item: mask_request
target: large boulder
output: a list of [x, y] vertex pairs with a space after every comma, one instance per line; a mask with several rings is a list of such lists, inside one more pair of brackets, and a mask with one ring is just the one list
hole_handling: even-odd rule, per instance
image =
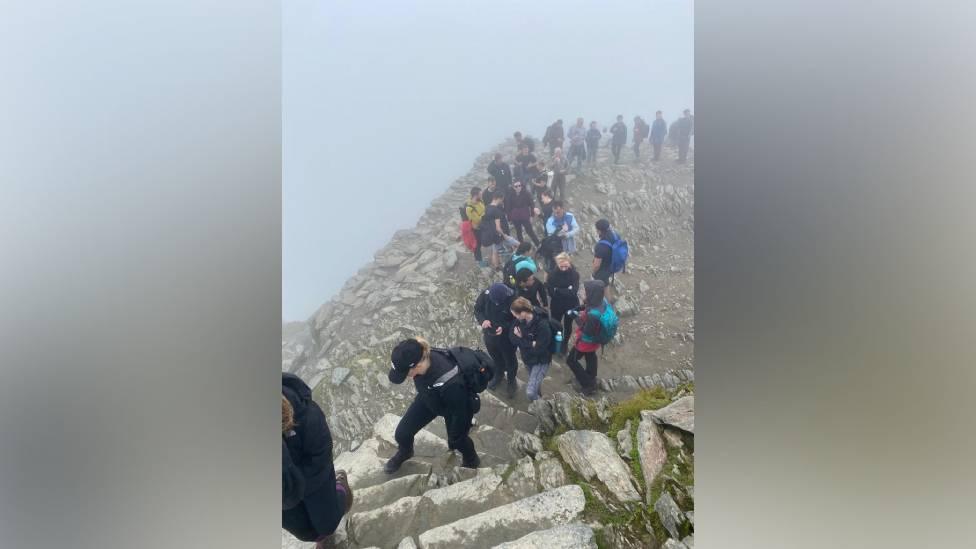
[[642, 411], [637, 433], [637, 448], [645, 485], [648, 489], [648, 498], [650, 495], [649, 488], [662, 470], [667, 460], [667, 448], [650, 411]]
[[534, 532], [517, 540], [496, 545], [493, 549], [597, 549], [593, 529], [583, 524], [577, 523], [576, 524], [564, 525], [545, 530]]
[[590, 482], [594, 477], [600, 480], [613, 495], [621, 502], [641, 501], [640, 493], [636, 490], [628, 467], [617, 454], [610, 440], [605, 434], [593, 431], [570, 431], [557, 437], [557, 447], [564, 461], [585, 479]]
[[656, 422], [694, 434], [694, 396], [686, 396], [679, 399], [665, 407], [652, 412], [652, 416]]

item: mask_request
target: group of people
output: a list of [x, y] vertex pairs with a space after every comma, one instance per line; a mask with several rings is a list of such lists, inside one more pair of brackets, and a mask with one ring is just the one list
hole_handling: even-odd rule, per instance
[[[565, 204], [566, 175], [573, 160], [579, 171], [584, 161], [594, 163], [603, 132], [592, 122], [586, 130], [582, 117], [565, 133], [560, 119], [548, 128], [542, 143], [551, 150], [550, 169], [534, 155], [535, 141], [515, 132], [518, 154], [512, 167], [497, 153], [487, 170], [491, 176], [484, 188], [472, 187], [468, 201], [460, 208], [463, 238], [482, 267], [492, 266], [502, 277], [479, 293], [473, 312], [487, 352], [461, 347], [437, 348], [419, 336], [400, 341], [392, 350], [388, 380], [397, 385], [411, 378], [417, 394], [395, 429], [396, 452], [383, 467], [391, 475], [413, 456], [415, 435], [438, 416], [445, 419], [449, 448], [460, 452], [462, 467], [477, 468], [481, 462], [469, 433], [480, 407], [480, 391], [498, 389], [504, 380], [508, 399], [517, 396], [518, 355], [527, 372], [526, 395], [531, 402], [542, 397], [542, 383], [555, 356], [562, 356], [586, 397], [597, 392], [598, 350], [615, 337], [618, 319], [607, 295], [616, 273], [624, 270], [628, 256], [627, 244], [605, 218], [594, 223], [599, 239], [594, 248], [589, 280], [584, 281], [573, 262], [580, 225]], [[319, 549], [332, 547], [333, 533], [354, 502], [345, 471], [333, 469], [332, 438], [324, 414], [311, 397], [311, 389], [295, 375], [282, 374], [282, 525], [302, 541], [316, 541]], [[688, 111], [668, 129], [659, 110], [651, 127], [639, 117], [634, 118], [634, 157], [639, 157], [640, 142], [649, 137], [658, 161], [665, 137], [670, 133], [679, 147], [679, 163], [685, 160], [694, 120]], [[609, 130], [614, 161], [618, 162], [628, 131], [621, 115]], [[564, 139], [569, 138], [569, 153], [562, 155]], [[482, 246], [490, 250], [489, 260], [482, 257]]]

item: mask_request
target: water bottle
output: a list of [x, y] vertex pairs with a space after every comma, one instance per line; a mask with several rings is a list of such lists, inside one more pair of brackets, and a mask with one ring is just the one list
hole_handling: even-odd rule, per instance
[[555, 353], [557, 354], [561, 353], [562, 349], [563, 335], [562, 331], [558, 331], [555, 337]]

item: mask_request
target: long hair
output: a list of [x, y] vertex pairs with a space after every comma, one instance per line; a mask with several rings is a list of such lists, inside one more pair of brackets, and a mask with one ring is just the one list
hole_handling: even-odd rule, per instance
[[281, 422], [282, 434], [286, 433], [297, 425], [294, 420], [294, 410], [291, 404], [286, 397], [282, 394], [281, 417]]
[[424, 338], [420, 336], [416, 336], [412, 338], [419, 343], [423, 349], [423, 353], [421, 361], [430, 357], [431, 346], [429, 342]]

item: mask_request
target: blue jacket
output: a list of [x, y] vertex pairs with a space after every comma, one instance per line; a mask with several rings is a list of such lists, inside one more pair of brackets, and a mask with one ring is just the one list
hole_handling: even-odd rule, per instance
[[651, 143], [656, 144], [661, 144], [663, 143], [668, 132], [666, 122], [662, 119], [655, 119], [652, 125], [650, 136]]

